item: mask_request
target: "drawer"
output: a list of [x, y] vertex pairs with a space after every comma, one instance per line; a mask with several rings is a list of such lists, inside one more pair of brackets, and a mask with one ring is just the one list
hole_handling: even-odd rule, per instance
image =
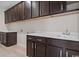
[[36, 36], [35, 41], [38, 42], [46, 43], [46, 38], [42, 37]]
[[30, 40], [35, 41], [35, 36], [27, 35], [27, 40]]
[[52, 38], [48, 38], [47, 40], [47, 44], [48, 44], [61, 47], [65, 46], [66, 42], [61, 39]]

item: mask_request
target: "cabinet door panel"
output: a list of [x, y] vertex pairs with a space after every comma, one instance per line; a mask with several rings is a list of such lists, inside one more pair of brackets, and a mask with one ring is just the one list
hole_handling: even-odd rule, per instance
[[24, 2], [21, 2], [21, 3], [17, 5], [18, 11], [19, 20], [23, 20], [24, 18]]
[[6, 44], [6, 33], [3, 32], [2, 35], [2, 42], [0, 43], [5, 44]]
[[77, 51], [70, 50], [66, 50], [66, 57], [79, 57], [79, 52]]
[[13, 21], [15, 21], [19, 20], [19, 13], [17, 12], [19, 12], [18, 8], [18, 4], [17, 6], [13, 7], [13, 13], [12, 11], [13, 15]]
[[39, 15], [39, 1], [32, 1], [32, 19], [34, 17], [38, 17]]
[[45, 57], [45, 45], [40, 43], [36, 43], [35, 47], [36, 45], [35, 50], [35, 56], [38, 57]]
[[8, 15], [8, 11], [5, 11], [5, 23], [8, 23], [8, 19], [9, 19]]
[[13, 22], [14, 20], [14, 8], [11, 8], [9, 12], [11, 13], [9, 13], [10, 15], [10, 20], [8, 21]]
[[6, 38], [7, 44], [8, 46], [15, 45], [17, 42], [17, 33], [13, 32], [15, 33], [6, 33]]
[[47, 15], [49, 15], [49, 2], [47, 1], [40, 1], [40, 16]]
[[11, 21], [11, 11], [9, 9], [7, 12], [8, 17], [7, 22], [10, 23]]
[[33, 42], [28, 40], [27, 43], [27, 56], [32, 57], [34, 56], [34, 43]]
[[62, 55], [62, 49], [57, 47], [49, 46], [47, 46], [46, 51], [46, 56], [49, 57], [61, 57]]
[[15, 20], [15, 12], [14, 8], [12, 8], [11, 13], [11, 22], [14, 22]]
[[65, 3], [67, 2], [57, 1], [51, 1], [50, 4], [50, 14], [52, 14], [62, 12], [66, 9], [66, 4]]
[[0, 44], [2, 41], [2, 34], [4, 33], [0, 32]]
[[24, 4], [24, 19], [30, 19], [31, 17], [31, 1], [25, 1]]

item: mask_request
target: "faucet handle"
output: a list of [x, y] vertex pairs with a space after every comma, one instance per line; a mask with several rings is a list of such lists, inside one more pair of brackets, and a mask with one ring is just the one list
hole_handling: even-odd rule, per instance
[[66, 35], [70, 35], [70, 33], [68, 29], [66, 29]]

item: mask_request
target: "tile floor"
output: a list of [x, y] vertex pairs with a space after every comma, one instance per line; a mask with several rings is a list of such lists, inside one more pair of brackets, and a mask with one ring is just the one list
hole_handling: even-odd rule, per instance
[[6, 47], [0, 44], [0, 57], [25, 57], [26, 55], [26, 48], [21, 47], [16, 45], [10, 47]]

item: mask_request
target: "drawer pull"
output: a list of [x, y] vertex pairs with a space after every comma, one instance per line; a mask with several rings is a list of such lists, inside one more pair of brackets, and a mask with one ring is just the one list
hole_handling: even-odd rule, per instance
[[66, 51], [66, 57], [68, 57], [68, 51]]
[[32, 44], [32, 49], [33, 47], [33, 42]]
[[39, 41], [43, 41], [41, 39], [37, 39]]
[[60, 50], [60, 57], [62, 57], [62, 50]]
[[36, 48], [36, 43], [35, 45], [35, 50]]

